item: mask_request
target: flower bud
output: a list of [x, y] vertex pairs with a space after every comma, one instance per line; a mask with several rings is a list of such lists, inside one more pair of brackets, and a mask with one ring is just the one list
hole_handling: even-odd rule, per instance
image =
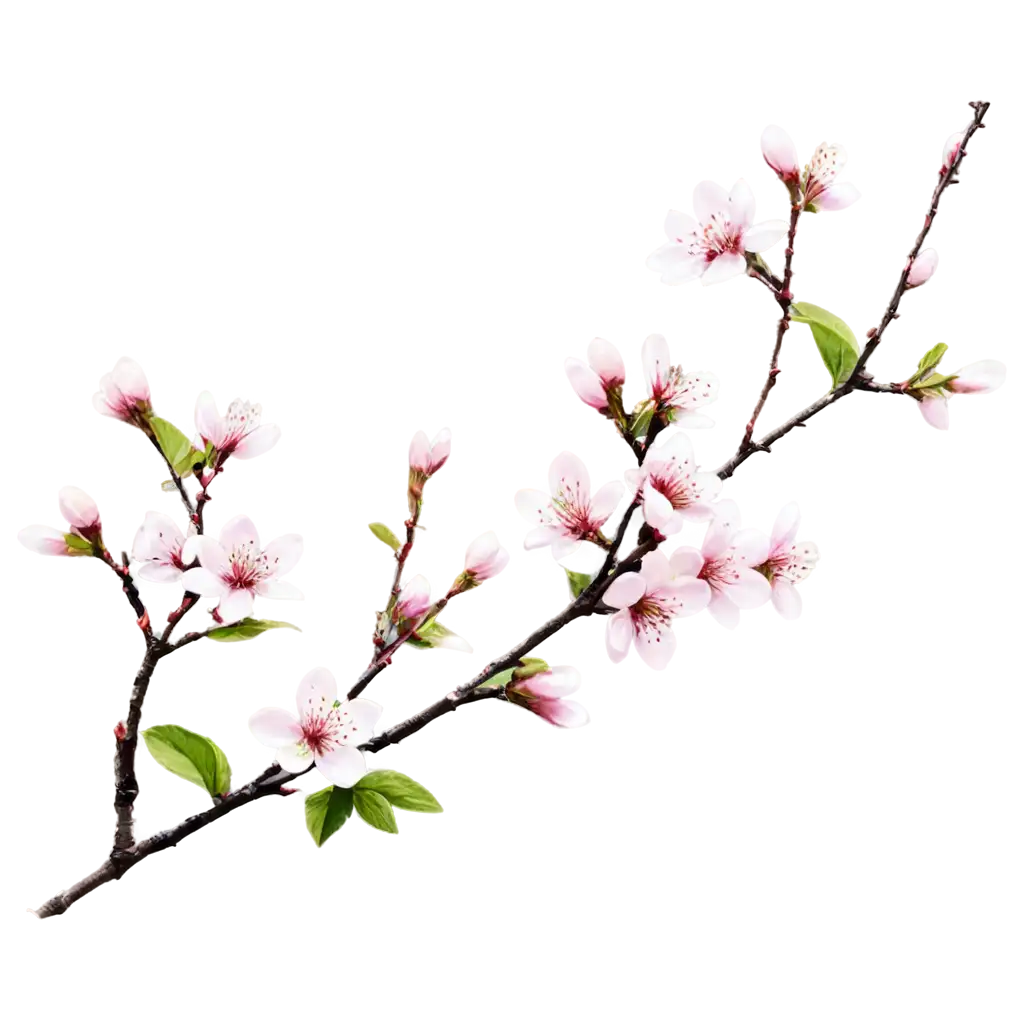
[[979, 393], [986, 393], [997, 389], [1005, 382], [1006, 372], [1006, 365], [996, 360], [983, 360], [971, 364], [961, 369], [945, 386], [950, 392], [966, 394]]
[[417, 426], [409, 436], [409, 467], [413, 474], [423, 480], [428, 480], [443, 469], [452, 454], [452, 450], [455, 443], [455, 430], [451, 427], [439, 427], [429, 430], [423, 426]]
[[112, 371], [101, 378], [99, 384], [100, 389], [93, 397], [94, 408], [102, 414], [116, 418], [144, 429], [152, 412], [150, 388], [142, 368], [132, 359], [123, 356], [115, 365]]
[[945, 174], [952, 166], [959, 155], [960, 149], [964, 140], [965, 133], [961, 131], [950, 136], [946, 141], [943, 148], [943, 163], [939, 173]]
[[392, 611], [392, 621], [399, 625], [403, 632], [414, 628], [423, 618], [431, 607], [430, 590], [429, 582], [421, 575], [417, 575], [403, 587]]
[[58, 496], [58, 502], [61, 512], [71, 527], [84, 536], [100, 533], [101, 524], [99, 511], [94, 501], [81, 489], [71, 486], [66, 486], [61, 489]]
[[581, 705], [563, 697], [576, 691], [581, 683], [579, 673], [574, 668], [567, 666], [559, 666], [521, 678], [513, 677], [506, 687], [505, 696], [508, 701], [523, 707], [554, 725], [565, 728], [581, 727], [589, 721], [589, 715]]
[[477, 538], [467, 547], [465, 558], [465, 568], [459, 579], [466, 578], [468, 583], [459, 589], [468, 589], [500, 573], [509, 562], [509, 553], [501, 544], [493, 531], [488, 531]]
[[938, 254], [935, 249], [931, 248], [922, 251], [911, 264], [907, 277], [907, 288], [917, 287], [927, 282], [934, 273], [938, 264]]
[[763, 157], [768, 164], [786, 184], [798, 182], [800, 177], [800, 170], [796, 148], [788, 133], [778, 125], [770, 125], [764, 129], [761, 138], [761, 145]]

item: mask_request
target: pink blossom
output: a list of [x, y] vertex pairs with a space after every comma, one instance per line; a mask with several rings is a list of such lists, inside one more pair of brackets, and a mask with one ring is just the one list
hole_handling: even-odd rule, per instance
[[195, 410], [195, 423], [197, 431], [204, 444], [212, 445], [222, 459], [231, 456], [243, 459], [253, 458], [270, 450], [279, 440], [281, 432], [277, 425], [261, 423], [262, 407], [246, 400], [236, 399], [230, 403], [225, 417], [219, 415], [214, 397], [210, 392], [202, 392], [197, 400]]
[[201, 540], [197, 534], [187, 539], [171, 518], [158, 512], [147, 512], [143, 523], [137, 532], [132, 549], [132, 559], [141, 564], [137, 575], [142, 579], [153, 582], [178, 582], [185, 571], [196, 557]]
[[713, 426], [713, 421], [705, 415], [695, 411], [717, 399], [719, 387], [718, 377], [710, 372], [684, 373], [681, 365], [672, 365], [668, 343], [662, 335], [654, 334], [646, 337], [642, 349], [642, 361], [651, 399], [654, 404], [656, 413], [665, 413], [669, 421], [678, 426], [693, 428]]
[[379, 704], [363, 698], [341, 701], [337, 700], [337, 683], [327, 668], [317, 668], [308, 673], [300, 682], [296, 697], [298, 716], [280, 708], [262, 708], [249, 718], [249, 728], [257, 741], [276, 750], [278, 763], [283, 770], [298, 774], [313, 765], [334, 785], [350, 789], [366, 772], [365, 758], [358, 745], [371, 738], [383, 710]]
[[580, 676], [576, 669], [568, 666], [557, 666], [522, 679], [515, 679], [506, 686], [505, 695], [510, 702], [523, 707], [554, 725], [565, 728], [584, 726], [589, 720], [588, 712], [578, 703], [564, 698], [578, 690], [581, 684]]
[[30, 519], [18, 526], [14, 536], [14, 549], [18, 554], [35, 561], [46, 561], [56, 558], [73, 558], [83, 553], [69, 548], [65, 536], [65, 531], [59, 523], [51, 519]]
[[528, 550], [550, 545], [555, 559], [564, 558], [577, 549], [582, 541], [600, 542], [600, 529], [614, 511], [624, 492], [624, 486], [619, 480], [605, 484], [591, 499], [589, 474], [579, 457], [564, 451], [553, 461], [549, 470], [550, 496], [539, 490], [528, 489], [519, 491], [515, 498], [517, 508], [524, 519], [537, 525], [525, 536], [524, 547]]
[[465, 557], [464, 572], [477, 583], [484, 581], [498, 574], [507, 566], [509, 559], [509, 552], [501, 545], [494, 531], [488, 531], [477, 538], [468, 546]]
[[802, 600], [794, 585], [808, 577], [819, 559], [818, 547], [812, 542], [795, 542], [800, 520], [798, 505], [790, 503], [782, 508], [774, 523], [767, 556], [764, 561], [753, 567], [763, 574], [770, 584], [772, 603], [781, 616], [788, 620], [796, 619], [801, 614]]
[[817, 147], [806, 170], [803, 182], [804, 202], [804, 209], [810, 212], [841, 210], [849, 206], [860, 198], [859, 190], [853, 185], [845, 182], [836, 183], [836, 179], [846, 163], [846, 153], [842, 145], [823, 143]]
[[143, 425], [152, 411], [150, 389], [144, 373], [139, 365], [130, 358], [122, 357], [115, 365], [112, 371], [101, 377], [99, 384], [100, 390], [93, 397], [94, 408], [100, 413], [139, 426]]
[[625, 380], [625, 368], [621, 356], [615, 346], [601, 338], [593, 338], [588, 347], [588, 365], [575, 358], [566, 358], [565, 371], [575, 391], [585, 403], [602, 412], [607, 412], [610, 406], [609, 395], [622, 387]]
[[708, 590], [707, 608], [717, 622], [728, 628], [733, 628], [738, 624], [740, 610], [758, 607], [771, 598], [771, 587], [767, 579], [753, 567], [762, 564], [768, 556], [770, 545], [768, 537], [759, 531], [740, 528], [740, 513], [734, 501], [724, 500], [717, 504], [714, 517], [708, 527], [701, 550], [682, 547], [673, 552], [670, 565], [675, 575], [688, 577], [695, 576]]
[[674, 210], [668, 213], [664, 227], [669, 242], [648, 256], [647, 267], [660, 273], [663, 284], [676, 284], [699, 278], [706, 284], [718, 283], [746, 272], [746, 252], [759, 253], [776, 244], [786, 234], [787, 226], [783, 221], [769, 221], [754, 225], [755, 197], [745, 181], [739, 180], [730, 193], [711, 181], [698, 183], [693, 195], [695, 218]]
[[920, 411], [926, 422], [937, 429], [946, 430], [949, 426], [949, 415], [946, 392], [953, 394], [981, 394], [996, 390], [1005, 382], [1006, 368], [1004, 364], [995, 360], [982, 360], [966, 366], [939, 386], [926, 388], [921, 390], [918, 404]]
[[24, 528], [18, 533], [18, 540], [28, 549], [39, 554], [69, 556], [92, 555], [96, 553], [96, 545], [102, 547], [101, 522], [99, 511], [93, 499], [77, 487], [65, 486], [58, 492], [58, 504], [61, 512], [70, 527], [70, 532], [66, 533], [47, 526], [35, 525]]
[[88, 541], [98, 536], [103, 524], [103, 504], [93, 488], [68, 480], [60, 480], [57, 484], [57, 514], [70, 529], [75, 531]]
[[405, 633], [414, 629], [432, 607], [429, 582], [421, 575], [416, 575], [402, 588], [392, 611], [392, 620], [399, 628], [399, 632]]
[[687, 520], [708, 520], [713, 514], [713, 503], [721, 491], [722, 482], [714, 472], [698, 472], [694, 459], [692, 445], [686, 434], [678, 433], [648, 454], [641, 468], [627, 471], [625, 480], [641, 500], [645, 522], [664, 536], [676, 534]]
[[185, 591], [219, 599], [214, 615], [223, 623], [232, 623], [251, 616], [255, 596], [277, 599], [299, 599], [303, 596], [296, 587], [280, 578], [297, 564], [303, 549], [302, 537], [292, 533], [278, 538], [262, 549], [256, 528], [248, 517], [241, 515], [229, 521], [222, 530], [218, 541], [205, 535], [189, 543], [199, 560], [199, 566], [185, 571], [179, 579]]
[[643, 558], [639, 572], [624, 573], [613, 580], [603, 596], [603, 603], [618, 610], [609, 618], [606, 629], [606, 648], [613, 663], [623, 660], [634, 643], [641, 658], [652, 668], [661, 670], [667, 666], [676, 648], [676, 639], [671, 627], [672, 618], [695, 614], [707, 606], [710, 594], [706, 584], [690, 575], [675, 573], [669, 561], [661, 551], [652, 551]]
[[938, 264], [938, 254], [935, 249], [931, 248], [922, 251], [911, 264], [907, 276], [907, 288], [918, 287], [928, 281], [934, 273]]

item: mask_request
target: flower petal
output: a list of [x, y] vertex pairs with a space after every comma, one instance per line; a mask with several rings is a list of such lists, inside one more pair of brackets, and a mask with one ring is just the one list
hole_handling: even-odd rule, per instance
[[550, 525], [551, 519], [551, 500], [549, 495], [538, 489], [522, 489], [517, 492], [514, 499], [516, 507], [522, 517], [529, 522]]
[[666, 216], [664, 224], [664, 230], [667, 237], [677, 243], [682, 243], [697, 231], [698, 225], [695, 219], [690, 215], [671, 209]]
[[707, 224], [713, 216], [726, 214], [729, 209], [729, 197], [724, 188], [713, 182], [705, 180], [701, 182], [695, 187], [693, 195], [693, 207], [697, 220], [702, 224]]
[[300, 720], [318, 707], [326, 713], [337, 699], [337, 683], [332, 673], [326, 667], [317, 667], [306, 674], [300, 682], [296, 694], [296, 704]]
[[559, 699], [552, 700], [542, 700], [533, 705], [530, 709], [550, 723], [561, 728], [574, 728], [582, 726], [589, 722], [589, 715], [585, 708], [576, 701]]
[[606, 627], [605, 639], [607, 652], [613, 663], [619, 663], [627, 656], [633, 635], [633, 630], [630, 616], [628, 611], [621, 611], [609, 617]]
[[924, 399], [918, 403], [920, 411], [926, 422], [937, 429], [947, 430], [949, 426], [949, 416], [947, 400], [945, 396], [924, 397]]
[[551, 545], [557, 540], [561, 538], [561, 534], [559, 529], [553, 526], [547, 525], [542, 525], [534, 528], [528, 531], [524, 539], [524, 548], [527, 550], [533, 550]]
[[261, 424], [241, 438], [236, 444], [232, 453], [234, 457], [241, 459], [247, 459], [256, 457], [268, 451], [276, 445], [281, 435], [281, 429], [275, 424]]
[[736, 576], [724, 588], [722, 593], [740, 609], [747, 610], [759, 607], [771, 599], [771, 586], [766, 578], [760, 573], [752, 569], [735, 566]]
[[746, 259], [738, 253], [725, 253], [715, 258], [701, 277], [702, 284], [708, 285], [720, 283], [745, 273], [746, 267]]
[[646, 584], [642, 576], [636, 572], [628, 572], [615, 577], [605, 592], [602, 599], [605, 604], [615, 609], [625, 609], [633, 605], [643, 597], [646, 591]]
[[219, 415], [214, 397], [209, 391], [204, 391], [197, 398], [194, 415], [196, 430], [204, 441], [212, 444], [216, 449], [224, 440], [226, 426], [224, 421]]
[[303, 552], [303, 540], [300, 534], [286, 534], [270, 542], [263, 551], [263, 561], [267, 568], [276, 576], [282, 576], [289, 572], [298, 562]]
[[670, 558], [670, 566], [674, 577], [696, 577], [704, 566], [704, 559], [700, 551], [691, 547], [680, 547], [673, 552]]
[[20, 543], [34, 553], [45, 555], [67, 555], [68, 549], [64, 532], [42, 525], [24, 527], [17, 535]]
[[580, 687], [582, 682], [580, 674], [573, 666], [556, 666], [547, 671], [539, 673], [522, 682], [524, 689], [537, 697], [554, 699], [564, 697], [577, 691]]
[[772, 586], [772, 603], [782, 618], [786, 620], [794, 620], [800, 616], [802, 608], [802, 599], [797, 589], [790, 581], [782, 579], [776, 579]]
[[613, 514], [624, 494], [625, 487], [622, 481], [611, 481], [600, 488], [593, 497], [591, 503], [591, 520], [595, 525], [600, 526]]
[[777, 125], [769, 125], [764, 130], [761, 137], [761, 147], [764, 158], [770, 167], [778, 173], [780, 177], [794, 179], [798, 177], [800, 172], [799, 161], [795, 145], [786, 131]]
[[740, 614], [739, 608], [719, 591], [713, 591], [708, 606], [709, 613], [719, 624], [728, 629], [734, 629], [739, 624]]
[[633, 638], [638, 653], [644, 662], [652, 669], [659, 670], [666, 668], [675, 652], [677, 645], [677, 640], [670, 624], [662, 624], [639, 633]]
[[343, 701], [338, 709], [339, 717], [342, 727], [340, 742], [358, 745], [371, 737], [377, 724], [383, 714], [383, 707], [374, 701], [362, 698]]
[[219, 576], [215, 575], [207, 569], [202, 567], [197, 567], [185, 571], [180, 578], [180, 583], [185, 590], [203, 597], [223, 597], [227, 592], [227, 586]]
[[276, 759], [281, 768], [286, 771], [298, 774], [308, 769], [313, 760], [312, 752], [305, 743], [283, 745], [277, 750]]
[[841, 182], [827, 187], [813, 199], [813, 205], [820, 210], [835, 211], [843, 209], [851, 205], [859, 199], [861, 195], [859, 191], [852, 183]]
[[642, 347], [642, 364], [649, 391], [652, 394], [663, 387], [667, 379], [671, 363], [670, 350], [666, 339], [660, 334], [651, 334], [644, 340]]
[[260, 550], [259, 535], [253, 522], [246, 515], [238, 515], [229, 520], [221, 530], [219, 541], [227, 553], [239, 548], [247, 548], [257, 554]]
[[786, 235], [788, 228], [786, 222], [779, 220], [770, 220], [752, 226], [744, 233], [743, 242], [745, 249], [750, 252], [759, 253], [765, 251], [775, 245]]
[[590, 480], [588, 471], [580, 458], [571, 452], [563, 451], [553, 461], [549, 470], [549, 484], [551, 495], [556, 497], [561, 493], [572, 493], [580, 505], [588, 505], [590, 493]]
[[729, 195], [729, 219], [735, 225], [746, 228], [751, 224], [755, 211], [755, 197], [753, 191], [744, 179], [739, 179], [734, 185]]
[[1001, 362], [994, 360], [983, 360], [968, 365], [957, 372], [956, 377], [945, 385], [948, 390], [957, 393], [984, 393], [992, 391], [1002, 386], [1006, 378], [1006, 366]]
[[259, 596], [277, 600], [302, 600], [304, 595], [300, 589], [288, 581], [276, 579], [263, 580], [254, 587], [255, 593]]
[[790, 546], [794, 542], [799, 526], [800, 520], [799, 505], [795, 502], [790, 502], [783, 507], [778, 514], [772, 529], [770, 544], [773, 552]]
[[267, 746], [276, 748], [298, 743], [302, 738], [302, 729], [295, 716], [283, 709], [277, 708], [263, 708], [254, 713], [249, 720], [249, 728], [256, 740]]
[[238, 622], [251, 616], [254, 603], [254, 596], [252, 591], [247, 589], [230, 589], [221, 598], [217, 608], [218, 613], [226, 625]]
[[351, 788], [366, 772], [365, 756], [356, 746], [342, 745], [316, 758], [316, 768], [333, 784], [343, 788]]

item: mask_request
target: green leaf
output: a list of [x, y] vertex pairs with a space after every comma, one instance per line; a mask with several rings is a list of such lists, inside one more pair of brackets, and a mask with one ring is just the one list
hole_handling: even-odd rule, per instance
[[385, 797], [373, 790], [356, 788], [352, 792], [355, 808], [360, 816], [366, 823], [379, 830], [391, 833], [397, 833], [398, 829], [390, 803]]
[[808, 324], [826, 368], [831, 376], [833, 390], [847, 381], [855, 366], [860, 354], [859, 345], [850, 327], [838, 317], [818, 306], [808, 303], [796, 303], [791, 306], [791, 319], [795, 322]]
[[64, 538], [67, 547], [72, 551], [84, 554], [92, 554], [93, 550], [93, 543], [73, 533], [65, 533]]
[[498, 673], [477, 687], [477, 689], [503, 688], [512, 681], [513, 677], [514, 669], [510, 668]]
[[410, 778], [398, 772], [389, 770], [379, 770], [368, 773], [360, 779], [355, 788], [356, 792], [368, 790], [379, 794], [393, 805], [405, 810], [430, 813], [438, 813], [444, 810], [430, 792]]
[[329, 786], [324, 789], [307, 796], [305, 802], [305, 815], [307, 828], [318, 848], [345, 824], [353, 811], [353, 790], [334, 786]]
[[519, 666], [513, 668], [513, 677], [518, 680], [527, 679], [540, 673], [548, 671], [550, 667], [544, 659], [531, 657], [525, 657], [520, 659]]
[[400, 546], [400, 542], [393, 532], [383, 523], [375, 522], [369, 524], [369, 528], [373, 535], [387, 545], [393, 550], [397, 552]]
[[912, 384], [920, 380], [931, 370], [938, 366], [950, 347], [943, 341], [936, 341], [934, 345], [929, 346], [921, 355], [921, 360], [914, 365], [913, 374], [908, 383]]
[[578, 598], [583, 591], [589, 586], [594, 577], [585, 573], [575, 572], [566, 568], [565, 571], [568, 581], [571, 593], [573, 598]]
[[634, 410], [629, 422], [629, 431], [633, 438], [645, 437], [648, 433], [656, 410], [653, 402], [646, 401]]
[[929, 376], [925, 379], [920, 381], [914, 385], [914, 390], [928, 388], [932, 389], [941, 388], [948, 383], [956, 378], [956, 375], [944, 375], [935, 373]]
[[214, 628], [208, 631], [206, 635], [211, 639], [222, 642], [233, 642], [251, 639], [271, 629], [286, 628], [301, 631], [297, 626], [283, 621], [267, 620], [260, 620], [247, 618], [233, 624]]
[[168, 421], [152, 415], [149, 421], [162, 452], [178, 476], [188, 476], [192, 471], [194, 465], [205, 461], [205, 453], [198, 451], [181, 431]]
[[428, 649], [432, 648], [442, 637], [446, 637], [448, 632], [435, 618], [431, 618], [416, 631], [416, 635], [409, 638], [406, 642], [412, 647], [418, 647]]
[[225, 754], [212, 740], [175, 725], [153, 726], [142, 733], [149, 752], [160, 765], [182, 778], [206, 789], [211, 796], [216, 796], [230, 791], [231, 770]]

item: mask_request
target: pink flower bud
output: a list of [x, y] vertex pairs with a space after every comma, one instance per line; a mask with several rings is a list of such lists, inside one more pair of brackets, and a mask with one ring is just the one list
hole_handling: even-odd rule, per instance
[[579, 360], [574, 358], [566, 358], [565, 363], [565, 371], [570, 383], [583, 402], [602, 413], [609, 408], [607, 394], [599, 376], [589, 367]]
[[918, 287], [928, 281], [935, 271], [938, 264], [938, 254], [935, 249], [930, 248], [922, 251], [912, 263], [907, 278], [907, 284], [908, 288]]
[[71, 549], [68, 545], [64, 534], [57, 530], [44, 526], [30, 526], [21, 530], [17, 535], [20, 543], [31, 551], [38, 554], [64, 556], [81, 553]]
[[593, 338], [588, 347], [587, 356], [591, 369], [597, 374], [605, 388], [610, 388], [623, 385], [625, 381], [625, 367], [621, 356], [616, 347], [606, 340], [599, 338]]
[[567, 695], [577, 691], [581, 682], [579, 674], [573, 667], [559, 666], [509, 683], [504, 694], [510, 702], [523, 707], [554, 725], [565, 728], [580, 727], [589, 721], [589, 716], [585, 709], [575, 701], [562, 699]]
[[418, 623], [431, 608], [430, 589], [429, 582], [421, 575], [417, 575], [402, 588], [395, 606], [392, 617], [395, 622], [405, 621], [406, 625]]
[[93, 396], [94, 408], [102, 414], [117, 418], [129, 423], [141, 426], [152, 411], [150, 389], [145, 374], [136, 362], [123, 356], [115, 365], [112, 371], [101, 378], [99, 383], [100, 391]]
[[481, 582], [498, 574], [505, 568], [509, 560], [509, 552], [501, 546], [494, 532], [489, 531], [476, 538], [467, 548], [465, 559], [465, 573], [476, 582]]
[[924, 398], [918, 403], [922, 415], [928, 424], [940, 430], [947, 430], [949, 426], [949, 416], [947, 400], [944, 395], [932, 395]]
[[71, 486], [66, 486], [60, 490], [58, 497], [60, 511], [72, 528], [83, 536], [91, 538], [99, 533], [101, 528], [100, 514], [94, 501], [81, 489]]
[[426, 434], [422, 431], [418, 431], [414, 436], [410, 444], [409, 455], [410, 470], [422, 474], [424, 478], [428, 478], [438, 471], [448, 459], [451, 447], [451, 432], [446, 428], [438, 433], [432, 442], [428, 442]]
[[800, 177], [800, 170], [796, 148], [788, 133], [778, 125], [770, 125], [762, 132], [761, 143], [762, 153], [767, 163], [783, 181], [788, 183], [798, 181]]
[[993, 360], [983, 360], [969, 365], [958, 371], [954, 379], [948, 382], [945, 386], [950, 392], [966, 394], [990, 392], [1002, 386], [1005, 381], [1006, 373], [1006, 368], [1003, 363]]
[[964, 138], [965, 133], [961, 131], [950, 136], [946, 141], [943, 148], [943, 162], [940, 173], [945, 174], [953, 164], [958, 157]]

